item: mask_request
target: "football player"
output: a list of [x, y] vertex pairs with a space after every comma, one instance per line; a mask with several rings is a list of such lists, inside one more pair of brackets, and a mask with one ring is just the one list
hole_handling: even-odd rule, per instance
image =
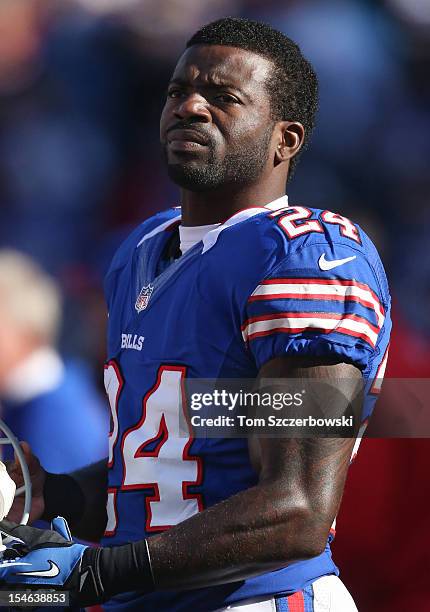
[[[340, 580], [330, 552], [331, 529], [340, 504], [346, 474], [354, 448], [354, 438], [265, 436], [200, 438], [180, 426], [188, 421], [184, 384], [196, 379], [280, 379], [344, 381], [345, 406], [338, 409], [365, 422], [372, 410], [385, 363], [390, 329], [390, 300], [384, 270], [374, 246], [360, 227], [336, 212], [291, 205], [285, 194], [286, 184], [312, 132], [317, 104], [317, 78], [296, 44], [270, 26], [242, 19], [225, 18], [201, 28], [188, 42], [169, 83], [159, 133], [169, 176], [181, 188], [181, 204], [144, 221], [118, 250], [105, 280], [109, 315], [108, 360], [104, 370], [112, 417], [108, 461], [68, 475], [46, 474], [33, 456], [28, 457], [34, 478], [35, 505], [47, 520], [60, 514], [69, 520], [75, 534], [96, 541], [104, 529], [101, 548], [92, 548], [71, 542], [65, 525], [56, 521], [52, 532], [2, 522], [4, 532], [25, 542], [25, 555], [0, 568], [0, 577], [6, 585], [66, 588], [81, 606], [104, 601], [106, 609], [155, 611], [277, 610], [349, 612], [357, 608]], [[364, 381], [365, 397], [357, 410], [354, 399], [358, 382]], [[340, 137], [333, 125], [333, 138]]]

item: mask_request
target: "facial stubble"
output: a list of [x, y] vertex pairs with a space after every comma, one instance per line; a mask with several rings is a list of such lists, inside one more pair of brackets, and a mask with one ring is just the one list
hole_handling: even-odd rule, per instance
[[240, 145], [230, 149], [222, 159], [218, 160], [216, 154], [216, 150], [213, 142], [209, 143], [207, 147], [208, 151], [206, 159], [187, 159], [184, 155], [184, 163], [168, 163], [167, 145], [162, 146], [163, 155], [170, 179], [181, 188], [191, 191], [198, 192], [210, 191], [230, 186], [250, 185], [257, 182], [263, 171], [269, 156], [269, 145], [272, 134], [273, 126], [269, 125], [259, 141], [244, 146]]

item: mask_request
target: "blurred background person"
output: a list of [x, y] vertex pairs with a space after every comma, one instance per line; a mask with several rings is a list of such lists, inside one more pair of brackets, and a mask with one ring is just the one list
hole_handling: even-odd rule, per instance
[[108, 425], [107, 411], [84, 367], [76, 363], [64, 362], [54, 346], [61, 319], [61, 305], [59, 292], [54, 282], [26, 256], [10, 250], [0, 250], [0, 391], [1, 417], [12, 430], [18, 439], [27, 441], [49, 471], [58, 473], [76, 469], [98, 460], [106, 456]]

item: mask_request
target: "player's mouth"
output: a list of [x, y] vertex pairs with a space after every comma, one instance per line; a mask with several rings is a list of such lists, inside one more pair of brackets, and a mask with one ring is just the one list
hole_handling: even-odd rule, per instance
[[167, 142], [170, 149], [178, 151], [197, 151], [209, 145], [207, 139], [204, 135], [197, 131], [188, 129], [172, 129], [168, 134]]

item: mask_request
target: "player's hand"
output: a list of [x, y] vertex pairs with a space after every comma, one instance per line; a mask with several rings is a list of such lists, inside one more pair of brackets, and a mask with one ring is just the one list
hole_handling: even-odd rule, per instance
[[[29, 444], [25, 442], [20, 443], [23, 450], [30, 475], [32, 484], [32, 502], [29, 522], [33, 522], [42, 516], [45, 508], [43, 493], [44, 486], [46, 478], [46, 473], [36, 456], [32, 454]], [[21, 487], [24, 483], [22, 471], [16, 455], [15, 460], [7, 464], [7, 470], [10, 476], [15, 483], [17, 488]], [[11, 509], [7, 515], [8, 519], [15, 522], [20, 522], [24, 507], [24, 495], [18, 495], [15, 499]]]
[[66, 520], [61, 517], [52, 520], [51, 530], [42, 530], [27, 526], [18, 525], [7, 520], [0, 521], [0, 531], [7, 548], [0, 560], [0, 588], [7, 586], [7, 588], [54, 589], [70, 592], [71, 605], [85, 606], [103, 602], [103, 589], [97, 573], [93, 568], [97, 567], [97, 557], [99, 550], [76, 543], [72, 540]]

